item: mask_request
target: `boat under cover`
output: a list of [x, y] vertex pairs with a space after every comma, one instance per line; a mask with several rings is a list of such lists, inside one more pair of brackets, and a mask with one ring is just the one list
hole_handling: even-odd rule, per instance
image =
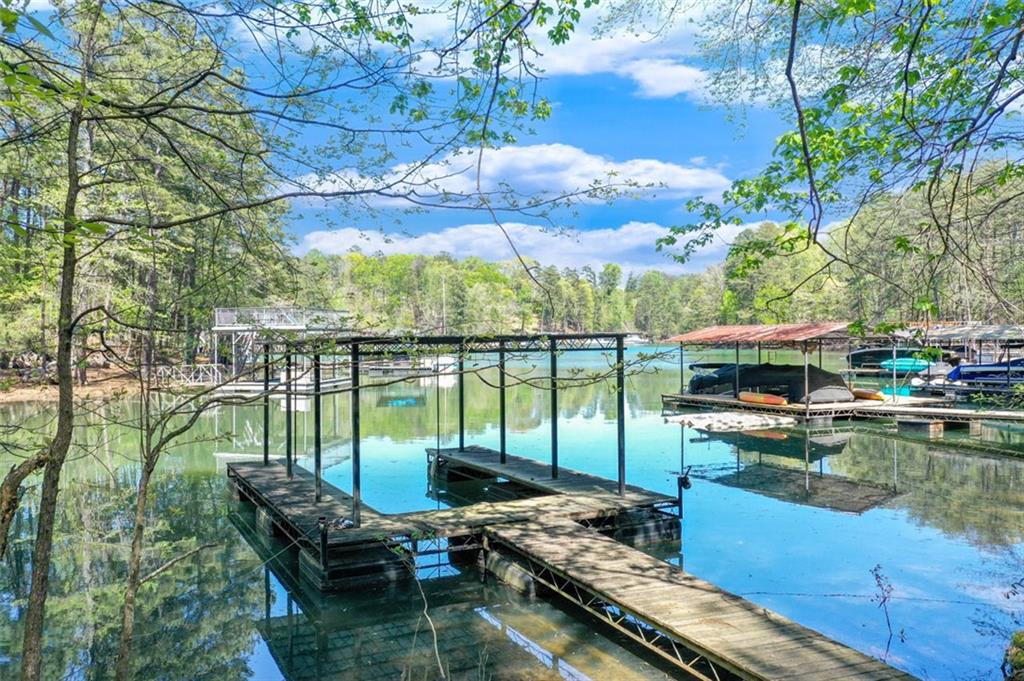
[[[792, 403], [803, 403], [805, 395], [804, 366], [764, 364], [739, 364], [739, 390], [744, 391], [755, 391], [782, 396]], [[849, 402], [855, 399], [842, 377], [837, 374], [812, 365], [807, 368], [810, 403]], [[694, 394], [727, 394], [735, 390], [736, 374], [736, 364], [730, 364], [708, 373], [694, 375], [689, 382], [689, 393]]]
[[1009, 383], [1024, 383], [1024, 358], [1018, 358], [1008, 361], [980, 364], [960, 364], [947, 374], [946, 378], [951, 381], [961, 381], [965, 383], [983, 383], [987, 384], [998, 383], [1005, 383], [1009, 377]]
[[870, 347], [853, 350], [847, 356], [847, 361], [849, 366], [854, 369], [863, 368], [879, 368], [882, 362], [893, 359], [894, 355], [897, 359], [910, 358], [921, 352], [922, 348], [916, 347], [897, 347], [894, 354], [893, 347]]

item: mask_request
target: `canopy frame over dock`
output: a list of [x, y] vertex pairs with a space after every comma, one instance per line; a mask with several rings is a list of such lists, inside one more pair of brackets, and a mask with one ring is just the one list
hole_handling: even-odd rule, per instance
[[230, 339], [230, 363], [232, 375], [239, 375], [254, 359], [258, 337], [272, 333], [305, 335], [310, 334], [340, 333], [349, 328], [351, 317], [348, 311], [286, 306], [276, 307], [249, 307], [215, 308], [210, 333], [211, 363], [217, 367], [220, 363], [219, 348], [222, 336]]
[[[263, 464], [270, 465], [269, 439], [270, 417], [269, 401], [272, 394], [283, 393], [286, 425], [286, 446], [285, 463], [290, 478], [295, 457], [292, 422], [297, 379], [296, 362], [297, 358], [311, 358], [314, 449], [315, 502], [319, 502], [322, 492], [321, 399], [323, 395], [347, 392], [351, 393], [352, 465], [352, 524], [359, 528], [361, 515], [360, 392], [375, 386], [362, 384], [360, 367], [364, 359], [436, 354], [455, 354], [458, 402], [458, 451], [466, 451], [465, 392], [466, 360], [473, 355], [490, 354], [497, 356], [499, 403], [499, 445], [500, 463], [505, 464], [507, 456], [507, 433], [506, 394], [508, 386], [506, 364], [509, 354], [547, 354], [550, 362], [551, 426], [550, 440], [551, 478], [558, 479], [558, 387], [557, 355], [563, 352], [596, 351], [614, 352], [614, 363], [611, 368], [615, 375], [617, 398], [617, 489], [620, 497], [626, 494], [625, 465], [625, 349], [623, 333], [592, 333], [586, 334], [501, 335], [485, 336], [330, 336], [308, 337], [297, 340], [261, 339], [263, 358]], [[350, 375], [348, 386], [324, 386], [321, 380], [322, 358], [326, 356], [347, 356]], [[283, 359], [285, 369], [281, 381], [271, 386], [270, 367], [275, 356]], [[438, 366], [436, 375], [450, 373]]]
[[741, 346], [756, 346], [758, 353], [758, 363], [761, 363], [762, 344], [794, 345], [802, 348], [804, 368], [804, 392], [805, 418], [810, 418], [809, 359], [809, 344], [816, 342], [818, 351], [818, 367], [822, 369], [822, 345], [824, 340], [841, 340], [849, 343], [848, 322], [818, 322], [814, 323], [739, 325], [715, 325], [668, 338], [668, 342], [678, 343], [680, 351], [680, 392], [685, 392], [685, 345], [733, 345], [735, 352], [734, 398], [739, 398], [740, 388], [740, 360], [739, 355]]

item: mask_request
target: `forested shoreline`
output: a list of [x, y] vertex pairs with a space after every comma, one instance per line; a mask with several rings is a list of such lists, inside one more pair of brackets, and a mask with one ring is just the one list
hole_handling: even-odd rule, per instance
[[934, 321], [1014, 322], [1013, 309], [1024, 307], [1024, 259], [1015, 257], [1017, 241], [996, 230], [976, 236], [979, 250], [998, 251], [984, 282], [958, 267], [950, 267], [923, 286], [922, 273], [936, 267], [937, 252], [942, 246], [908, 238], [908, 228], [899, 216], [884, 224], [878, 216], [886, 207], [879, 205], [851, 224], [835, 227], [826, 246], [842, 253], [855, 265], [832, 264], [826, 268], [827, 254], [816, 246], [752, 263], [743, 247], [778, 238], [785, 230], [771, 221], [742, 231], [724, 261], [697, 273], [669, 274], [657, 269], [625, 273], [618, 264], [561, 269], [530, 261], [529, 272], [517, 261], [489, 262], [474, 257], [458, 260], [450, 256], [346, 254], [328, 256], [313, 250], [300, 259], [298, 303], [349, 310], [358, 326], [384, 331], [443, 330], [457, 333], [547, 331], [630, 331], [657, 339], [709, 325], [844, 320], [869, 326]]
[[[935, 258], [924, 248], [906, 246], [903, 234], [864, 222], [836, 228], [832, 237], [862, 263], [861, 268], [837, 267], [821, 270], [826, 256], [818, 247], [766, 260], [754, 267], [738, 252], [698, 273], [669, 274], [658, 269], [627, 273], [616, 263], [562, 269], [532, 261], [489, 261], [476, 257], [458, 259], [450, 255], [388, 255], [357, 252], [329, 255], [313, 250], [301, 256], [291, 255], [289, 239], [279, 216], [270, 216], [265, 228], [245, 235], [245, 247], [232, 248], [207, 240], [199, 229], [169, 233], [172, 248], [184, 257], [145, 262], [127, 249], [93, 265], [82, 280], [83, 306], [95, 301], [128, 308], [141, 296], [158, 296], [168, 322], [176, 328], [175, 343], [162, 348], [169, 358], [193, 362], [215, 307], [275, 305], [346, 310], [354, 329], [370, 332], [478, 333], [622, 331], [639, 333], [656, 340], [711, 324], [767, 323], [842, 320], [872, 324], [946, 320], [996, 322], [1013, 321], [995, 295], [952, 270], [936, 289], [919, 290], [917, 276]], [[7, 226], [2, 252], [17, 255], [0, 263], [7, 285], [0, 303], [6, 323], [0, 333], [0, 364], [7, 367], [20, 354], [52, 354], [53, 312], [46, 308], [57, 286], [42, 250]], [[1005, 257], [993, 272], [1003, 283], [1000, 298], [1013, 304], [1024, 304], [1024, 278], [1019, 260]], [[739, 246], [779, 236], [783, 228], [768, 222], [741, 232], [734, 243]], [[867, 276], [864, 270], [874, 268], [885, 277]], [[903, 244], [899, 259], [892, 255]]]

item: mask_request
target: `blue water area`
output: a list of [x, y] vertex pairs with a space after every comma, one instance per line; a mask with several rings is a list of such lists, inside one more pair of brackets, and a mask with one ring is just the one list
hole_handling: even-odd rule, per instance
[[[664, 420], [660, 394], [678, 391], [683, 381], [675, 348], [630, 348], [626, 392], [626, 481], [673, 496], [678, 492], [674, 471], [689, 469], [694, 486], [684, 493], [683, 540], [656, 553], [718, 585], [915, 675], [933, 679], [1002, 679], [1000, 668], [1012, 632], [1024, 628], [1024, 577], [1024, 428], [985, 423], [977, 432], [951, 431], [938, 441], [900, 438], [891, 424], [843, 423], [821, 428], [772, 428], [743, 433], [708, 433]], [[294, 553], [255, 534], [245, 511], [234, 510], [225, 494], [224, 462], [261, 452], [262, 408], [237, 406], [204, 415], [191, 439], [167, 454], [158, 469], [151, 535], [153, 565], [201, 542], [216, 546], [164, 573], [144, 590], [140, 614], [138, 678], [348, 678], [354, 670], [378, 670], [378, 678], [438, 678], [436, 648], [458, 678], [663, 678], [670, 669], [556, 602], [528, 601], [497, 583], [482, 585], [475, 573], [423, 558], [417, 565], [425, 593], [410, 585], [362, 589], [323, 598], [294, 577]], [[81, 447], [66, 473], [62, 495], [70, 510], [60, 517], [47, 640], [48, 678], [103, 678], [116, 644], [128, 505], [138, 465], [132, 430], [93, 422], [75, 434]], [[458, 395], [456, 377], [443, 375], [362, 390], [362, 493], [365, 504], [386, 513], [426, 510], [461, 502], [438, 491], [428, 476], [425, 449], [458, 442]], [[560, 465], [613, 479], [617, 473], [616, 393], [609, 354], [590, 352], [559, 356], [558, 434]], [[508, 451], [547, 461], [552, 416], [546, 356], [512, 361], [507, 398]], [[0, 567], [6, 616], [0, 623], [0, 678], [16, 673], [32, 538], [33, 487], [28, 492], [8, 558]], [[497, 448], [499, 440], [497, 378], [489, 357], [479, 357], [465, 383], [465, 442]], [[352, 489], [350, 397], [338, 394], [323, 401], [324, 477], [343, 490]], [[309, 401], [298, 401], [294, 442], [301, 465], [312, 469], [312, 411]], [[0, 412], [9, 423], [47, 422], [50, 408], [22, 404]], [[272, 404], [271, 453], [284, 454], [283, 412]], [[733, 355], [707, 350], [686, 360], [721, 361]], [[331, 654], [315, 661], [305, 654], [318, 639]], [[766, 362], [799, 361], [797, 354], [772, 351]], [[842, 355], [825, 353], [826, 369], [842, 364]], [[422, 618], [426, 598], [437, 635]]]

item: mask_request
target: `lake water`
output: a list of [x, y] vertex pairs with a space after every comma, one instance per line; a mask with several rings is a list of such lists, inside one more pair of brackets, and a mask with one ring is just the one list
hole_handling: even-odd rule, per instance
[[[679, 390], [678, 357], [666, 357], [627, 379], [627, 481], [675, 496], [674, 471], [692, 465], [681, 546], [660, 547], [657, 555], [683, 564], [688, 571], [913, 674], [932, 679], [996, 679], [1011, 632], [1024, 627], [1024, 568], [1024, 457], [1024, 431], [992, 426], [976, 438], [955, 432], [948, 440], [918, 441], [893, 436], [885, 424], [712, 436], [663, 422], [660, 394]], [[672, 671], [580, 614], [554, 603], [527, 600], [492, 580], [482, 585], [476, 571], [421, 563], [422, 595], [414, 584], [322, 597], [292, 578], [294, 555], [251, 531], [251, 509], [237, 507], [226, 494], [224, 464], [230, 456], [261, 451], [261, 409], [257, 407], [224, 408], [204, 416], [190, 436], [161, 460], [152, 500], [147, 570], [201, 544], [214, 544], [146, 583], [141, 593], [136, 664], [139, 678], [181, 679], [436, 678], [439, 663], [452, 678], [589, 678], [600, 679], [663, 678]], [[95, 679], [109, 677], [116, 645], [136, 467], [131, 455], [138, 434], [122, 422], [134, 413], [132, 404], [110, 406], [80, 428], [64, 480], [47, 623], [46, 678]], [[427, 477], [424, 448], [457, 441], [456, 389], [450, 377], [368, 389], [362, 394], [362, 474], [364, 503], [386, 513], [444, 507], [450, 497], [436, 494]], [[559, 391], [560, 463], [565, 466], [612, 478], [616, 475], [615, 394], [604, 384]], [[0, 622], [0, 679], [16, 675], [30, 572], [36, 488], [31, 487], [14, 527], [15, 541], [0, 569], [4, 617]], [[519, 384], [508, 391], [508, 451], [545, 460], [548, 455], [550, 402], [546, 391]], [[346, 490], [351, 482], [348, 396], [324, 399], [325, 479]], [[497, 447], [498, 398], [489, 372], [467, 381], [467, 443]], [[0, 408], [0, 424], [42, 425], [52, 418], [52, 407], [26, 404]], [[608, 366], [602, 353], [567, 353], [558, 360], [562, 375]], [[300, 403], [296, 435], [300, 465], [311, 466], [312, 414]], [[275, 403], [273, 450], [283, 454], [283, 415]], [[522, 375], [544, 376], [546, 362], [516, 367]], [[826, 353], [826, 367], [837, 367], [841, 357]], [[879, 595], [888, 584], [892, 594], [882, 608]], [[796, 356], [773, 353], [773, 361], [793, 361]]]

